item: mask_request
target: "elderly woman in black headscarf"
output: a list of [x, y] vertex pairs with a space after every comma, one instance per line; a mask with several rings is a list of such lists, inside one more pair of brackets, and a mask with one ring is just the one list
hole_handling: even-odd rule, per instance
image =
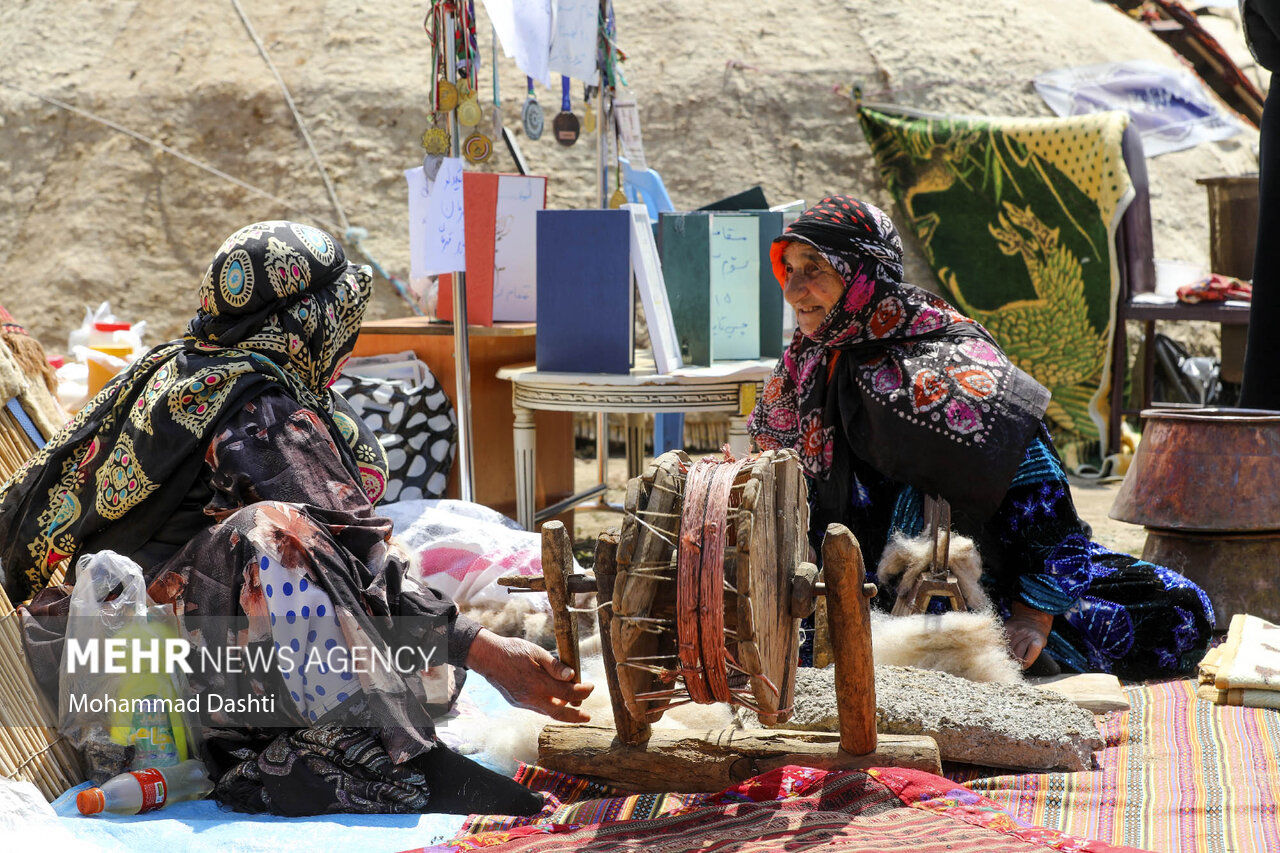
[[[811, 538], [816, 546], [829, 523], [845, 523], [859, 540], [872, 574], [893, 535], [916, 536], [922, 531], [925, 497], [948, 500], [955, 530], [974, 539], [982, 559], [981, 585], [1004, 620], [1011, 651], [1027, 668], [1045, 655], [1038, 668], [1112, 672], [1131, 679], [1188, 673], [1204, 654], [1213, 624], [1212, 607], [1205, 593], [1177, 572], [1109, 550], [1091, 540], [1091, 529], [1077, 516], [1064, 470], [1043, 421], [1050, 393], [1012, 363], [985, 329], [934, 295], [903, 282], [902, 245], [894, 225], [879, 208], [847, 196], [833, 196], [804, 212], [770, 248], [774, 271], [797, 318], [797, 331], [752, 414], [750, 429], [761, 449], [796, 448], [810, 485]], [[892, 603], [897, 591], [883, 581], [877, 604]]]
[[[274, 713], [262, 718], [205, 706], [206, 761], [216, 781], [214, 797], [239, 810], [285, 813], [446, 811], [520, 813], [538, 810], [541, 801], [520, 786], [448, 751], [435, 737], [431, 719], [456, 699], [464, 666], [484, 673], [513, 702], [571, 722], [586, 718], [577, 708], [591, 687], [572, 684], [572, 672], [534, 644], [495, 636], [462, 616], [445, 596], [414, 583], [391, 543], [391, 523], [373, 512], [386, 481], [386, 461], [377, 439], [331, 385], [354, 345], [370, 293], [369, 268], [351, 265], [331, 235], [305, 224], [270, 220], [242, 228], [222, 243], [200, 286], [198, 311], [184, 338], [152, 349], [100, 392], [0, 493], [0, 563], [8, 596], [18, 602], [33, 594], [27, 636], [36, 672], [57, 673], [66, 615], [66, 589], [45, 587], [54, 572], [88, 554], [110, 549], [139, 563], [154, 601], [174, 604], [186, 634], [197, 648], [257, 648], [288, 656], [291, 663], [239, 675], [213, 666], [190, 675], [195, 695], [234, 698], [274, 696]], [[397, 653], [395, 670], [368, 664], [373, 653]]]

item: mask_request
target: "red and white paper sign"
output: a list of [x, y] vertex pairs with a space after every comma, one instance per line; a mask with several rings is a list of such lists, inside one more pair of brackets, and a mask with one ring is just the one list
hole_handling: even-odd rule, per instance
[[[463, 176], [467, 302], [468, 324], [489, 326], [496, 322], [534, 322], [536, 318], [536, 212], [545, 208], [547, 177], [467, 172]], [[451, 282], [441, 277], [437, 314], [443, 319], [452, 319], [454, 314]]]

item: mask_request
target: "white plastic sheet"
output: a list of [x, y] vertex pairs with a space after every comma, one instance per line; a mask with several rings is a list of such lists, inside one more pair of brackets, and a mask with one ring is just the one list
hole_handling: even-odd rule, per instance
[[483, 4], [501, 43], [506, 56], [514, 59], [516, 64], [525, 74], [546, 85], [550, 84], [549, 58], [552, 34], [552, 0], [483, 0]]
[[1151, 157], [1234, 136], [1243, 129], [1239, 121], [1220, 108], [1197, 78], [1188, 72], [1145, 61], [1129, 61], [1059, 69], [1040, 74], [1033, 80], [1036, 90], [1055, 113], [1063, 117], [1110, 110], [1128, 111], [1139, 130], [1146, 156]]

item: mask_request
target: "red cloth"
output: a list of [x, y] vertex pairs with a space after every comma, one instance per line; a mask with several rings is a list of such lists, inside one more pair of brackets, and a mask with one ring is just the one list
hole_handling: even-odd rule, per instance
[[1177, 290], [1178, 301], [1188, 304], [1234, 300], [1251, 301], [1252, 289], [1249, 283], [1233, 277], [1216, 274], [1210, 276], [1194, 284], [1183, 286]]

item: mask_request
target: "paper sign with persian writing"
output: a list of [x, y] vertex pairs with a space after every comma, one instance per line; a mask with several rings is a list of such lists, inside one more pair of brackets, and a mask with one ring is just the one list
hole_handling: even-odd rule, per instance
[[595, 0], [556, 0], [548, 66], [549, 70], [593, 85], [597, 84], [597, 46], [599, 3]]
[[546, 177], [503, 175], [498, 178], [497, 206], [495, 211], [493, 317], [494, 321], [511, 321], [532, 322], [536, 320], [537, 261], [536, 238], [536, 214], [545, 207]]
[[408, 187], [409, 238], [410, 242], [410, 281], [421, 279], [429, 274], [424, 270], [427, 264], [426, 255], [427, 231], [426, 214], [430, 193], [430, 188], [422, 167], [419, 166], [403, 171]]
[[626, 157], [632, 169], [638, 171], [644, 171], [648, 169], [643, 149], [638, 103], [633, 99], [616, 99], [613, 103], [613, 113], [619, 135], [622, 156]]
[[760, 357], [760, 261], [759, 222], [754, 216], [714, 215], [710, 224], [711, 350], [713, 359], [752, 359]]
[[[414, 193], [412, 181], [410, 195], [411, 217], [411, 240], [415, 240], [413, 256], [421, 266], [410, 275], [425, 275], [465, 271], [464, 209], [463, 198], [463, 161], [459, 158], [445, 158], [423, 204], [419, 194]], [[421, 211], [420, 218], [413, 213], [415, 201]], [[414, 237], [413, 219], [419, 219], [416, 230], [419, 237]], [[415, 244], [418, 239], [423, 240], [420, 247]]]

